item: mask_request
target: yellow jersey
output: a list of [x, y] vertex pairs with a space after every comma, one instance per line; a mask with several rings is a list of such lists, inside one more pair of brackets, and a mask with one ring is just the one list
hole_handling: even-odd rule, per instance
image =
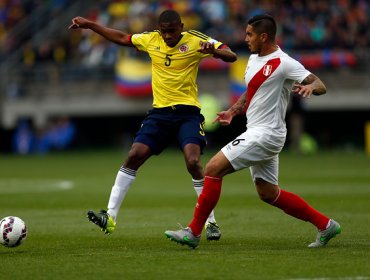
[[205, 54], [198, 52], [200, 42], [203, 41], [213, 42], [216, 49], [223, 44], [195, 30], [182, 32], [182, 37], [176, 46], [170, 47], [165, 43], [159, 31], [147, 32], [139, 34], [133, 34], [131, 37], [131, 42], [137, 49], [148, 53], [152, 62], [152, 80], [153, 102], [153, 108], [160, 108], [182, 104], [196, 106], [200, 108], [200, 103], [198, 99], [198, 90], [196, 82], [200, 60], [213, 54]]

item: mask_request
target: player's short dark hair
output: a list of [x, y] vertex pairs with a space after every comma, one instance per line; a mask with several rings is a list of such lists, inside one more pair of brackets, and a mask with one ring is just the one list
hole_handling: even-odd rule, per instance
[[274, 41], [276, 36], [277, 28], [276, 23], [274, 19], [271, 15], [265, 14], [260, 14], [262, 15], [257, 15], [248, 20], [248, 24], [252, 26], [256, 33], [260, 34], [263, 33], [267, 33], [273, 42]]
[[181, 23], [181, 18], [179, 14], [176, 11], [172, 10], [166, 10], [162, 12], [159, 17], [159, 24], [164, 23]]

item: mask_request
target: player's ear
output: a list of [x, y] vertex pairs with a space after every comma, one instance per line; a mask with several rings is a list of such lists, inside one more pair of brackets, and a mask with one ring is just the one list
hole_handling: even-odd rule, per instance
[[268, 34], [266, 33], [261, 33], [260, 36], [260, 40], [261, 38], [262, 42], [264, 42], [268, 41]]

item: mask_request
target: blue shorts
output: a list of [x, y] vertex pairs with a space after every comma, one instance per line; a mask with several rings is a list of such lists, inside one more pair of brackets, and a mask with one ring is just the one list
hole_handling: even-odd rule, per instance
[[202, 151], [206, 144], [206, 139], [204, 131], [204, 118], [198, 107], [194, 106], [180, 105], [161, 108], [154, 108], [148, 112], [146, 117], [144, 120], [140, 129], [137, 133], [133, 143], [143, 143], [150, 147], [153, 154], [158, 155], [175, 140], [179, 145], [181, 149], [187, 144], [191, 143], [199, 145]]

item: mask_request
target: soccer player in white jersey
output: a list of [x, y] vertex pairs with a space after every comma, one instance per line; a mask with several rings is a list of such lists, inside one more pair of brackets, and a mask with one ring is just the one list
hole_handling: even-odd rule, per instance
[[166, 231], [165, 235], [173, 241], [195, 248], [199, 243], [202, 230], [209, 213], [216, 205], [220, 196], [223, 176], [249, 167], [258, 195], [263, 201], [281, 209], [286, 213], [294, 217], [311, 223], [317, 228], [318, 232], [316, 239], [309, 247], [321, 247], [326, 245], [329, 240], [341, 232], [341, 227], [337, 222], [314, 209], [305, 201], [297, 195], [279, 188], [278, 177], [279, 154], [285, 144], [286, 132], [285, 116], [290, 93], [298, 94], [305, 98], [326, 93], [326, 87], [319, 78], [307, 70], [298, 62], [282, 51], [275, 43], [276, 25], [274, 18], [268, 15], [256, 15], [248, 21], [245, 40], [252, 54], [249, 59], [245, 73], [246, 91], [233, 106], [226, 111], [220, 112], [215, 120], [224, 125], [229, 125], [235, 115], [246, 113], [247, 121], [247, 130], [220, 150], [206, 165], [204, 187], [202, 192], [198, 199], [193, 218], [188, 227], [175, 231]]
[[[87, 216], [89, 220], [101, 228], [105, 233], [110, 234], [115, 230], [117, 216], [122, 203], [128, 190], [136, 178], [137, 170], [153, 155], [159, 155], [170, 143], [173, 139], [177, 139], [180, 148], [183, 152], [187, 169], [191, 176], [194, 188], [199, 196], [203, 187], [203, 170], [200, 160], [201, 153], [206, 144], [206, 138], [203, 130], [204, 118], [200, 111], [196, 81], [199, 65], [202, 59], [213, 56], [227, 62], [234, 62], [237, 58], [236, 54], [226, 45], [195, 30], [183, 31], [184, 25], [181, 21], [180, 15], [174, 10], [164, 10], [159, 17], [159, 30], [137, 34], [129, 34], [125, 32], [105, 27], [97, 23], [81, 17], [74, 17], [69, 29], [89, 29], [118, 45], [135, 48], [139, 51], [147, 52], [152, 62], [153, 109], [149, 111], [136, 135], [132, 146], [125, 161], [119, 170], [109, 198], [107, 210], [96, 212], [92, 210], [88, 211]], [[206, 228], [207, 240], [218, 240], [221, 236], [221, 232], [215, 220], [213, 212], [210, 213]]]

